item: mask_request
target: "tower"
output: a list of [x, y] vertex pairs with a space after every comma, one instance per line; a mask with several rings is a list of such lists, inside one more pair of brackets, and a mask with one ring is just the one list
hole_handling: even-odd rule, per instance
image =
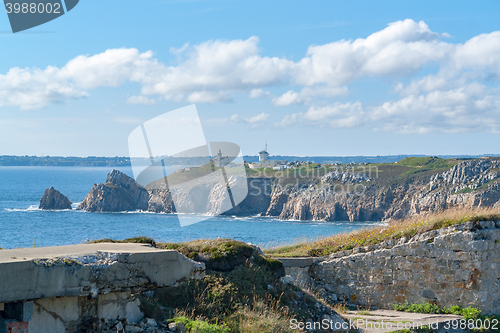
[[265, 149], [259, 152], [259, 162], [267, 162], [269, 159], [269, 154], [267, 150], [267, 143], [266, 141]]

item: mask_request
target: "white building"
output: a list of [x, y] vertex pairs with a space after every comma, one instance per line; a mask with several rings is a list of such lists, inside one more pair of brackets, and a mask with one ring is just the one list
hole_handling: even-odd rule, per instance
[[249, 163], [249, 167], [253, 169], [263, 168], [267, 168], [270, 167], [274, 168], [278, 166], [282, 166], [286, 165], [287, 162], [285, 161], [269, 160], [269, 154], [267, 150], [267, 145], [266, 143], [265, 149], [259, 152], [258, 154], [259, 158], [259, 162], [257, 163]]

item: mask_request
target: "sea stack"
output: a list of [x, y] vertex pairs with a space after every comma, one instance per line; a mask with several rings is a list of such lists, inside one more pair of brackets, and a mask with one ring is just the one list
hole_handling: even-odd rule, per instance
[[143, 187], [137, 184], [135, 180], [123, 173], [117, 170], [113, 170], [107, 175], [106, 183], [102, 184], [95, 184], [86, 197], [78, 207], [79, 209], [91, 212], [115, 212], [141, 210], [145, 211], [148, 209], [149, 195], [148, 191]]
[[52, 187], [45, 190], [44, 194], [41, 198], [39, 208], [43, 210], [60, 210], [71, 209], [72, 202], [64, 195], [60, 192]]

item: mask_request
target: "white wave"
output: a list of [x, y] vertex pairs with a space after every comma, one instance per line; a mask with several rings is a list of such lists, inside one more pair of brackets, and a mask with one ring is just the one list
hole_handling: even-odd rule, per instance
[[5, 211], [12, 212], [22, 212], [37, 211], [41, 211], [37, 205], [31, 205], [30, 207], [25, 209], [21, 208], [5, 208]]

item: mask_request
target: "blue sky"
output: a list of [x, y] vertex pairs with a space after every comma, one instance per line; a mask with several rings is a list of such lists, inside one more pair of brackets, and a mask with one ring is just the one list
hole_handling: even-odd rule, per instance
[[467, 2], [463, 1], [183, 1], [82, 0], [74, 10], [51, 22], [24, 32], [12, 34], [6, 13], [0, 15], [0, 154], [31, 155], [128, 155], [127, 137], [138, 125], [165, 112], [195, 103], [208, 141], [227, 141], [239, 144], [244, 154], [255, 154], [268, 141], [270, 154], [293, 155], [484, 154], [499, 153], [500, 109], [500, 1]]

